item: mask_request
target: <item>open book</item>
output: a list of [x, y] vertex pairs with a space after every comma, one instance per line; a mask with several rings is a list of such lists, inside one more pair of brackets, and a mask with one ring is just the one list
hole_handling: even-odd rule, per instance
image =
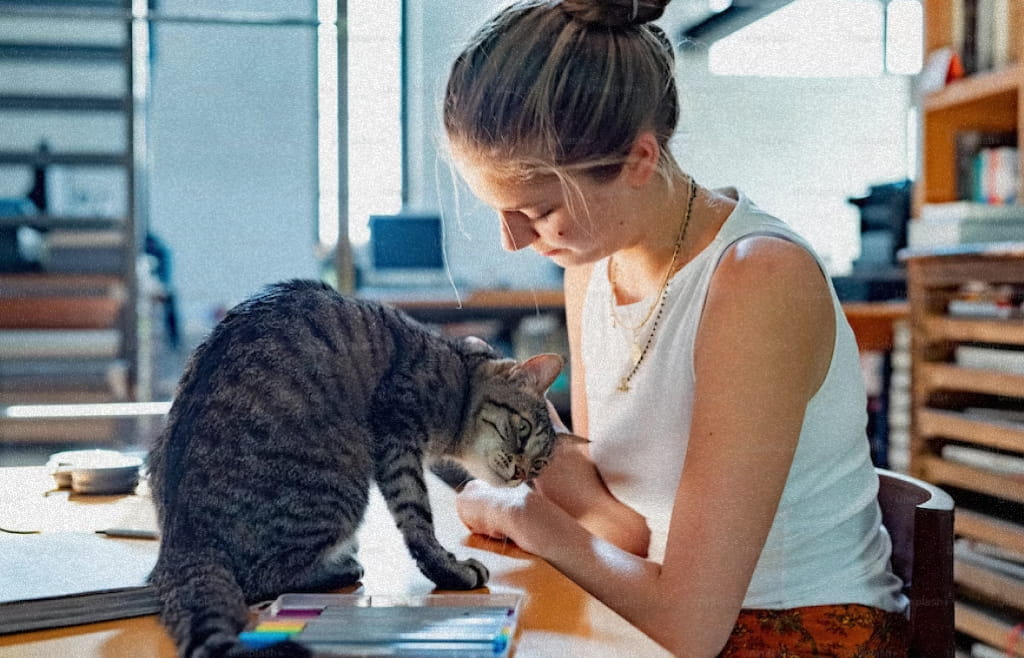
[[0, 534], [0, 634], [72, 625], [151, 614], [160, 610], [154, 589], [146, 584], [146, 578], [156, 561], [159, 545], [156, 541], [110, 538], [93, 533], [77, 532], [50, 532], [30, 535]]

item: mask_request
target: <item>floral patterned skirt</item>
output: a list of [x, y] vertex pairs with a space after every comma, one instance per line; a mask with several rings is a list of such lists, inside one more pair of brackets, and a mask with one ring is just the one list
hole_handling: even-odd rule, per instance
[[780, 610], [756, 609], [743, 609], [729, 639], [719, 656], [725, 658], [905, 658], [908, 623], [903, 615], [859, 604], [842, 604], [804, 607]]

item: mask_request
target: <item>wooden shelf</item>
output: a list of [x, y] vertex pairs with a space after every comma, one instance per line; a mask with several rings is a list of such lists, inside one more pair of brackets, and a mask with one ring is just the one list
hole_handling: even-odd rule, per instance
[[[975, 638], [995, 647], [1006, 647], [1007, 639], [1011, 637], [1017, 624], [1016, 620], [1007, 619], [990, 610], [969, 603], [958, 601], [955, 606], [955, 626], [957, 630], [968, 634]], [[1024, 643], [1019, 643], [1012, 655], [1024, 658]]]
[[1024, 525], [991, 517], [966, 509], [957, 509], [955, 517], [955, 532], [959, 535], [987, 542], [1020, 553], [1024, 554]]
[[922, 408], [918, 410], [917, 427], [917, 436], [924, 438], [933, 438], [938, 437], [966, 442], [997, 449], [1024, 452], [1024, 428], [1007, 424], [972, 419], [959, 412]]
[[1016, 118], [1010, 113], [1016, 108], [1018, 91], [1024, 82], [1024, 67], [1020, 65], [998, 71], [981, 73], [951, 83], [943, 89], [924, 96], [923, 111], [928, 112], [940, 112], [945, 111], [956, 112], [973, 111], [973, 105], [983, 106], [989, 113], [1013, 119], [1007, 124], [1012, 125]]
[[0, 329], [102, 329], [116, 326], [123, 301], [115, 298], [93, 297], [55, 297], [32, 299], [0, 299]]
[[[47, 183], [45, 199], [55, 201], [73, 191], [52, 188], [62, 182], [51, 175], [57, 167], [87, 170], [103, 179], [103, 191], [118, 207], [108, 216], [72, 216], [83, 204], [68, 203], [62, 208], [53, 202], [39, 214], [0, 217], [0, 228], [9, 235], [16, 226], [61, 231], [44, 235], [48, 255], [40, 267], [51, 269], [51, 274], [2, 274], [0, 283], [0, 405], [145, 400], [151, 396], [153, 357], [149, 346], [149, 306], [139, 293], [148, 287], [134, 267], [146, 229], [145, 204], [138, 203], [142, 178], [133, 171], [143, 151], [145, 118], [137, 85], [148, 80], [149, 58], [136, 41], [135, 19], [129, 0], [0, 0], [0, 33], [18, 36], [0, 39], [0, 79], [18, 67], [27, 75], [48, 79], [47, 89], [32, 90], [9, 84], [0, 93], [0, 122], [31, 117], [35, 150], [30, 151], [12, 135], [0, 141], [0, 167], [13, 170], [30, 182], [41, 179]], [[17, 419], [0, 415], [0, 434], [4, 441], [113, 442], [124, 438], [110, 420]], [[103, 131], [93, 125], [97, 116], [104, 120]], [[106, 272], [111, 275], [82, 275], [75, 272]], [[24, 207], [36, 209], [26, 198]]]
[[890, 351], [893, 346], [893, 330], [894, 324], [909, 317], [909, 305], [904, 301], [889, 301], [885, 302], [848, 302], [842, 304], [843, 311], [854, 333], [860, 351]]
[[937, 456], [920, 456], [917, 464], [926, 480], [941, 485], [951, 486], [1009, 500], [1018, 503], [1024, 503], [1024, 478], [995, 473], [979, 468], [945, 460]]
[[404, 297], [400, 295], [387, 297], [386, 302], [404, 309], [439, 310], [463, 309], [478, 310], [525, 309], [562, 309], [564, 305], [564, 296], [561, 289], [518, 290], [506, 289], [481, 289], [473, 291], [461, 298], [461, 302], [454, 297], [454, 290], [449, 298], [442, 299], [421, 297], [412, 292]]
[[943, 89], [924, 97], [922, 111], [922, 133], [926, 145], [922, 160], [922, 176], [915, 189], [915, 199], [918, 212], [922, 204], [958, 201], [957, 188], [956, 138], [959, 132], [976, 131], [992, 133], [1019, 133], [1022, 120], [1020, 110], [1019, 94], [1024, 85], [1024, 67], [1017, 66], [1006, 70], [975, 75], [952, 83]]
[[996, 343], [1019, 345], [1024, 345], [1024, 323], [1020, 320], [978, 319], [930, 315], [923, 318], [920, 327], [922, 337], [932, 341], [950, 341]]
[[[925, 395], [939, 390], [959, 391], [989, 395], [1013, 397], [1024, 391], [1024, 375], [984, 369], [970, 368], [944, 363], [927, 363], [922, 365], [918, 372], [920, 380], [915, 384], [920, 387], [920, 392]], [[1024, 450], [1024, 443], [1019, 449]]]
[[[1024, 244], [965, 246], [949, 252], [906, 254], [912, 333], [911, 473], [951, 491], [957, 504], [954, 529], [957, 537], [968, 538], [992, 552], [1000, 549], [1024, 553], [1024, 478], [999, 462], [1003, 457], [1024, 458], [1024, 424], [1001, 412], [1024, 408], [1024, 375], [1009, 371], [962, 366], [954, 363], [959, 345], [1010, 350], [1024, 349], [1024, 320], [949, 316], [945, 310], [958, 289], [967, 281], [1024, 286]], [[958, 585], [955, 624], [957, 632], [1001, 648], [1012, 629], [1024, 619], [1024, 581], [966, 552], [955, 563], [955, 579]]]
[[966, 563], [961, 560], [954, 560], [954, 580], [958, 585], [962, 585], [987, 598], [1004, 605], [1013, 606], [1019, 605], [1024, 599], [1024, 582], [1011, 576], [992, 571], [976, 565]]

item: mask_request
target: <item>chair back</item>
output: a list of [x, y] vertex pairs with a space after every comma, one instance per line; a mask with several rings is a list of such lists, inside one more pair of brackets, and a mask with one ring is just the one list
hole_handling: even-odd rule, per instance
[[954, 656], [954, 635], [953, 526], [954, 502], [946, 492], [931, 484], [910, 476], [876, 467], [879, 478], [878, 498], [884, 523], [891, 537], [893, 546], [892, 565], [895, 572], [904, 582], [904, 592], [909, 600], [909, 618], [910, 624], [909, 657], [941, 658]]

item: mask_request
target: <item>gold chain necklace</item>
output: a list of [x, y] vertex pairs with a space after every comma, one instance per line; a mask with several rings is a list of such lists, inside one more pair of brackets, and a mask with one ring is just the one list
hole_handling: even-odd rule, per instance
[[[621, 326], [632, 333], [631, 359], [632, 365], [630, 370], [620, 381], [618, 391], [626, 392], [630, 391], [630, 382], [644, 359], [652, 343], [662, 315], [671, 277], [689, 224], [693, 202], [696, 195], [696, 185], [693, 179], [689, 177], [689, 190], [686, 210], [680, 225], [672, 256], [663, 278], [658, 296], [640, 322], [633, 327], [622, 321], [616, 309], [616, 270], [613, 259], [609, 261], [610, 269], [609, 276], [611, 288], [610, 305], [613, 326]], [[639, 341], [640, 335], [653, 315], [654, 320], [651, 330], [642, 346]]]

